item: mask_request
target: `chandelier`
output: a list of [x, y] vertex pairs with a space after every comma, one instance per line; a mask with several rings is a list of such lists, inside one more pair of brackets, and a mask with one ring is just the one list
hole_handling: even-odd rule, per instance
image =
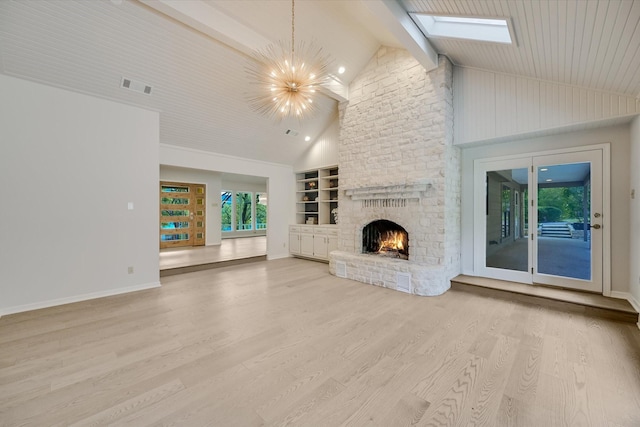
[[328, 70], [329, 57], [322, 54], [322, 49], [311, 44], [299, 43], [296, 47], [295, 40], [295, 0], [292, 0], [291, 17], [291, 43], [281, 42], [267, 46], [264, 50], [254, 51], [253, 58], [246, 70], [256, 88], [255, 94], [249, 95], [249, 105], [253, 110], [270, 118], [282, 119], [292, 117], [300, 120], [309, 116], [317, 110], [314, 98], [320, 87], [326, 83], [329, 77]]

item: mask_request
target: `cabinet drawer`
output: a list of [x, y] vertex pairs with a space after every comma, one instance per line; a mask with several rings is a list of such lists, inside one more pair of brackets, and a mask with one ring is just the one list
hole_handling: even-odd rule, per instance
[[299, 233], [300, 231], [300, 227], [298, 226], [290, 226], [289, 228], [289, 232], [295, 233]]
[[329, 236], [338, 236], [338, 232], [337, 228], [328, 228], [326, 231], [326, 235]]
[[313, 234], [314, 232], [315, 227], [311, 226], [299, 226], [299, 232]]

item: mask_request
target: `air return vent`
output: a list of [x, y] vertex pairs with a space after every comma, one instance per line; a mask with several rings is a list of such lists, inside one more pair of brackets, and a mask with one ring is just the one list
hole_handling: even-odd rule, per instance
[[152, 86], [142, 82], [136, 81], [122, 76], [121, 83], [121, 88], [131, 90], [143, 94], [150, 95], [152, 91]]
[[396, 275], [397, 288], [396, 289], [403, 292], [410, 293], [411, 291], [411, 274], [409, 273], [405, 273], [397, 272]]
[[287, 135], [294, 136], [298, 136], [299, 134], [299, 132], [291, 129], [287, 129], [285, 133]]
[[346, 266], [345, 262], [336, 261], [336, 276], [342, 278], [347, 278]]

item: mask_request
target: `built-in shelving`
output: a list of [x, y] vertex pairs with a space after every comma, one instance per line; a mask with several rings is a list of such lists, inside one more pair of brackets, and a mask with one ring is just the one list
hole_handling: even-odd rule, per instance
[[335, 217], [331, 212], [333, 209], [338, 207], [338, 197], [339, 185], [338, 166], [330, 167], [298, 172], [296, 174], [296, 224], [312, 224], [308, 221], [311, 219], [314, 225], [322, 225], [335, 224]]

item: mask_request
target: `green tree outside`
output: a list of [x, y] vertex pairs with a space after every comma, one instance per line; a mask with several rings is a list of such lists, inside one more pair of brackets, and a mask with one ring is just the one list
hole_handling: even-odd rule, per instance
[[228, 232], [232, 231], [232, 193], [228, 191], [221, 191], [221, 227], [222, 231]]
[[237, 192], [236, 195], [236, 217], [237, 225], [236, 230], [252, 230], [252, 193], [244, 192]]
[[583, 206], [584, 186], [577, 186], [575, 187], [566, 187], [544, 188], [539, 189], [538, 194], [538, 222], [555, 222], [559, 221], [582, 222], [583, 216]]
[[261, 202], [261, 197], [267, 196], [263, 193], [256, 193], [255, 201], [256, 205], [256, 229], [267, 229], [267, 212], [266, 197], [265, 202]]

